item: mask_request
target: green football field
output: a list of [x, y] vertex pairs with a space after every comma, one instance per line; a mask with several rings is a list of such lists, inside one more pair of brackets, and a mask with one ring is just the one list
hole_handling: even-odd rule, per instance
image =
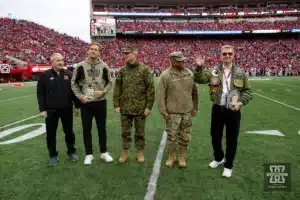
[[[141, 200], [145, 199], [170, 200], [300, 200], [300, 153], [299, 149], [300, 133], [300, 77], [274, 78], [250, 80], [254, 95], [251, 103], [242, 110], [242, 120], [237, 154], [231, 179], [227, 179], [221, 176], [223, 169], [222, 165], [215, 169], [211, 169], [207, 166], [212, 159], [212, 149], [210, 137], [210, 119], [211, 105], [206, 85], [198, 85], [200, 96], [200, 108], [198, 114], [193, 120], [192, 140], [188, 150], [187, 169], [179, 169], [176, 165], [172, 168], [165, 167], [166, 157], [164, 150], [164, 123], [155, 106], [146, 126], [146, 138], [145, 163], [139, 165], [135, 160], [135, 152], [133, 143], [129, 162], [121, 165], [117, 162], [121, 149], [120, 124], [119, 115], [115, 113], [112, 104], [112, 91], [108, 97], [108, 148], [116, 161], [108, 164], [100, 161], [99, 149], [95, 123], [93, 125], [94, 163], [88, 167], [83, 164], [84, 152], [80, 117], [74, 117], [74, 130], [76, 134], [76, 147], [81, 161], [71, 164], [67, 159], [63, 133], [60, 123], [58, 131], [57, 144], [60, 160], [58, 165], [52, 168], [47, 166], [48, 154], [45, 141], [44, 120], [37, 116], [38, 112], [35, 84], [27, 84], [23, 87], [0, 86], [0, 181], [0, 200], [96, 200], [102, 199], [111, 200]], [[291, 171], [285, 171], [291, 178], [291, 191], [264, 191], [265, 178], [264, 165], [271, 163], [279, 164], [284, 163], [291, 164]], [[18, 140], [29, 136], [33, 138], [17, 142]]]

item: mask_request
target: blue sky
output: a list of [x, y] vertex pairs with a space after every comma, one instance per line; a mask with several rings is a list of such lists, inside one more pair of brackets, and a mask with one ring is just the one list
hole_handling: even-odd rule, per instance
[[68, 35], [80, 37], [82, 39], [89, 42], [90, 41], [89, 36], [89, 11], [89, 0], [0, 0], [0, 17], [8, 17], [10, 12], [12, 18], [24, 19], [32, 21], [43, 25], [47, 27], [52, 28], [59, 32], [68, 34]]

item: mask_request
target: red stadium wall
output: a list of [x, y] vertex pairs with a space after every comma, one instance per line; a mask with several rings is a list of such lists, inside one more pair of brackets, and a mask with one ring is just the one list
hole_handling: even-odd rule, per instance
[[[4, 73], [0, 72], [0, 83], [19, 82], [34, 80], [38, 80], [41, 73], [46, 70], [48, 69], [52, 69], [50, 65], [30, 65], [32, 66], [24, 67], [20, 67], [10, 68], [9, 73]], [[67, 69], [69, 68], [65, 67], [63, 68]]]

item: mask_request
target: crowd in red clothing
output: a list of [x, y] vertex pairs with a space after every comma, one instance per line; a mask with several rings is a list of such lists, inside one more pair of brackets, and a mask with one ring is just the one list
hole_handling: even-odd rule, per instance
[[[217, 66], [220, 61], [220, 49], [222, 45], [228, 44], [234, 46], [236, 55], [235, 57], [235, 61], [241, 68], [249, 70], [252, 68], [262, 69], [266, 67], [273, 69], [288, 68], [289, 64], [294, 68], [300, 69], [300, 41], [295, 39], [277, 40], [227, 40], [213, 40], [209, 39], [205, 40], [185, 39], [155, 39], [151, 40], [147, 39], [124, 39], [122, 40], [117, 40], [107, 43], [103, 52], [103, 59], [112, 67], [118, 67], [122, 65], [124, 60], [120, 48], [127, 44], [131, 44], [137, 46], [139, 49], [139, 59], [153, 69], [157, 69], [162, 70], [169, 65], [168, 56], [172, 51], [181, 50], [189, 59], [186, 64], [191, 67], [195, 65], [194, 58], [197, 54], [205, 55], [207, 66]], [[112, 52], [114, 56], [110, 56]]]
[[[132, 44], [138, 47], [139, 51], [139, 59], [146, 64], [152, 69], [158, 69], [162, 70], [169, 66], [168, 56], [170, 52], [177, 50], [182, 50], [187, 57], [189, 57], [188, 66], [193, 66], [195, 54], [200, 53], [206, 56], [207, 66], [214, 66], [218, 64], [220, 56], [220, 48], [222, 45], [229, 44], [233, 45], [236, 51], [235, 62], [244, 69], [269, 67], [275, 69], [285, 68], [290, 67], [300, 69], [300, 41], [293, 39], [278, 40], [272, 39], [265, 40], [241, 39], [220, 40], [214, 39], [168, 39], [132, 39], [119, 38], [113, 41], [103, 43], [104, 49], [102, 53], [104, 61], [112, 68], [118, 68], [122, 66], [124, 62], [123, 56], [121, 52], [122, 47], [128, 44]], [[13, 57], [29, 64], [49, 64], [50, 57], [54, 52], [58, 52], [64, 55], [66, 64], [74, 64], [85, 58], [87, 54], [88, 44], [80, 39], [61, 34], [55, 31], [31, 22], [5, 18], [0, 18], [0, 62], [8, 62], [7, 56]], [[282, 26], [283, 22], [270, 26]], [[287, 23], [284, 27], [291, 27], [292, 23]], [[209, 24], [206, 26], [213, 26], [213, 24]]]
[[86, 54], [86, 50], [85, 45], [87, 47], [88, 44], [78, 38], [71, 37], [64, 34], [60, 34], [53, 30], [37, 24], [28, 21], [22, 20], [18, 20], [7, 18], [0, 18], [0, 62], [7, 62], [10, 60], [5, 57], [10, 56], [28, 63], [29, 64], [49, 64], [50, 57], [53, 52], [59, 52], [64, 55], [67, 63], [71, 63], [76, 62], [83, 58], [81, 56]]
[[202, 20], [197, 22], [185, 22], [181, 23], [173, 22], [161, 22], [153, 21], [153, 23], [150, 19], [148, 23], [144, 21], [142, 22], [135, 21], [137, 22], [118, 22], [117, 27], [121, 32], [128, 31], [137, 31], [141, 32], [154, 31], [201, 31], [233, 30], [242, 30], [240, 31], [247, 30], [278, 30], [283, 29], [287, 30], [300, 27], [300, 20], [294, 21], [276, 21], [271, 23], [269, 22], [245, 22], [245, 21], [234, 23], [223, 23], [207, 22], [203, 23]]

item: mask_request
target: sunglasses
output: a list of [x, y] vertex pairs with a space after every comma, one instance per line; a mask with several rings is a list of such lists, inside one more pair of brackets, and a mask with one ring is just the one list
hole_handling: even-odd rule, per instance
[[227, 53], [224, 53], [221, 55], [226, 56], [228, 55], [231, 56], [234, 54], [231, 52]]

